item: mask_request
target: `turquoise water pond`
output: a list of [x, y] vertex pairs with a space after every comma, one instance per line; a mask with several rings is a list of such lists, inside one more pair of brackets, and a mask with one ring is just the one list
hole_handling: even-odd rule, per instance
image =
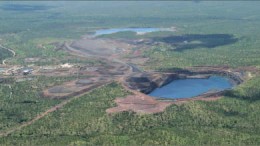
[[234, 86], [228, 78], [220, 76], [211, 76], [211, 77], [204, 79], [183, 79], [175, 80], [168, 84], [160, 88], [158, 88], [153, 91], [149, 94], [150, 96], [166, 98], [188, 98], [192, 97], [197, 96], [206, 92], [211, 91], [221, 91], [223, 90], [232, 88]]

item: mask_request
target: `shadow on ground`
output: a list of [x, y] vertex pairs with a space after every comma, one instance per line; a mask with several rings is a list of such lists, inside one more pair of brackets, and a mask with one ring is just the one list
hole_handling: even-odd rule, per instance
[[215, 47], [227, 45], [232, 44], [238, 41], [239, 40], [232, 35], [230, 34], [185, 34], [187, 35], [175, 36], [171, 36], [154, 38], [154, 41], [159, 42], [163, 42], [171, 45], [174, 46], [174, 50], [177, 51], [182, 51], [190, 49], [203, 48], [215, 48]]

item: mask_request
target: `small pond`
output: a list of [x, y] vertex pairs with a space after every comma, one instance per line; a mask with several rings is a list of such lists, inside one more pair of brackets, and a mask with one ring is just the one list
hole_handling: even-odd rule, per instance
[[105, 29], [97, 30], [94, 35], [96, 36], [100, 35], [111, 34], [119, 32], [124, 32], [129, 31], [136, 32], [138, 34], [143, 34], [152, 32], [161, 31], [174, 31], [174, 29], [172, 28], [114, 28], [110, 29]]
[[234, 85], [235, 84], [231, 83], [231, 80], [225, 77], [219, 76], [211, 76], [211, 77], [203, 79], [183, 79], [175, 80], [168, 84], [160, 88], [158, 88], [153, 91], [149, 94], [151, 96], [165, 98], [188, 98], [197, 96], [210, 91], [221, 91], [223, 90], [232, 88]]

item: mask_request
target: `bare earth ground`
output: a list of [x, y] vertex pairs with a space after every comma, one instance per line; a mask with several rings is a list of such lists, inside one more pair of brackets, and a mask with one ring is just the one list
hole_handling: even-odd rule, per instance
[[125, 111], [131, 111], [142, 114], [152, 114], [162, 112], [169, 106], [173, 104], [177, 104], [177, 105], [185, 103], [191, 101], [198, 101], [196, 100], [205, 101], [214, 101], [220, 99], [222, 96], [222, 92], [212, 94], [210, 93], [199, 96], [198, 97], [181, 99], [171, 100], [156, 100], [155, 98], [142, 93], [128, 88], [126, 85], [121, 82], [121, 85], [127, 90], [134, 94], [132, 95], [128, 95], [127, 97], [123, 98], [124, 97], [119, 97], [115, 99], [115, 103], [118, 105], [115, 107], [113, 107], [106, 110], [107, 113], [115, 113]]
[[147, 114], [156, 113], [164, 111], [167, 106], [171, 105], [171, 103], [169, 102], [161, 102], [156, 100], [152, 98], [147, 96], [134, 95], [130, 95], [124, 98], [119, 98], [115, 99], [115, 103], [116, 102], [118, 106], [116, 107], [110, 108], [105, 111], [108, 113], [112, 113], [126, 111], [132, 111], [138, 113], [143, 113]]
[[177, 104], [177, 105], [185, 103], [191, 101], [198, 101], [196, 100], [205, 101], [214, 101], [219, 99], [223, 96], [214, 96], [206, 98], [201, 96], [199, 97], [184, 99], [178, 99], [175, 101], [159, 101], [149, 96], [145, 95], [130, 95], [124, 98], [117, 98], [115, 99], [115, 103], [117, 103], [117, 106], [115, 107], [110, 108], [105, 111], [108, 113], [116, 113], [124, 111], [131, 111], [142, 114], [151, 114], [163, 112], [166, 108], [167, 107], [173, 104]]
[[[47, 89], [43, 91], [43, 96], [49, 98], [65, 98], [72, 97], [76, 95], [79, 95], [97, 87], [98, 87], [109, 82], [111, 82], [111, 80], [107, 79], [96, 78], [92, 77], [93, 78], [81, 79], [77, 80], [64, 83], [64, 84]], [[84, 82], [84, 81], [88, 83], [80, 83], [81, 81]]]
[[84, 55], [88, 55], [88, 56], [92, 55], [93, 56], [97, 56], [102, 57], [100, 56], [107, 57], [113, 57], [119, 55], [127, 54], [133, 47], [134, 46], [121, 41], [108, 39], [100, 39], [88, 37], [85, 37], [81, 39], [73, 42], [72, 42], [70, 46], [71, 47], [82, 52]]
[[171, 105], [173, 103], [169, 102], [159, 101], [151, 97], [146, 95], [139, 92], [131, 91], [135, 94], [133, 95], [128, 95], [127, 97], [123, 98], [116, 98], [115, 101], [117, 103], [117, 107], [113, 107], [106, 110], [107, 113], [113, 113], [125, 111], [132, 111], [138, 113], [146, 114], [150, 114], [154, 113], [163, 112], [167, 106]]

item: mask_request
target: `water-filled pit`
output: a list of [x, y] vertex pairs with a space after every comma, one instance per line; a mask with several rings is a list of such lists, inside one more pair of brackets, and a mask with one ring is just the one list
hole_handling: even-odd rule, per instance
[[129, 31], [136, 32], [138, 34], [143, 34], [152, 32], [163, 31], [174, 31], [174, 28], [113, 28], [111, 29], [101, 29], [96, 31], [94, 35], [96, 36], [108, 34], [111, 34], [119, 32], [125, 32]]
[[210, 76], [209, 78], [193, 79], [181, 79], [175, 80], [166, 85], [159, 88], [157, 88], [150, 93], [148, 95], [160, 98], [168, 98], [172, 99], [179, 98], [189, 98], [201, 95], [202, 94], [207, 92], [211, 92], [222, 91], [227, 89], [231, 89], [234, 85], [230, 79], [226, 77], [220, 76]]

